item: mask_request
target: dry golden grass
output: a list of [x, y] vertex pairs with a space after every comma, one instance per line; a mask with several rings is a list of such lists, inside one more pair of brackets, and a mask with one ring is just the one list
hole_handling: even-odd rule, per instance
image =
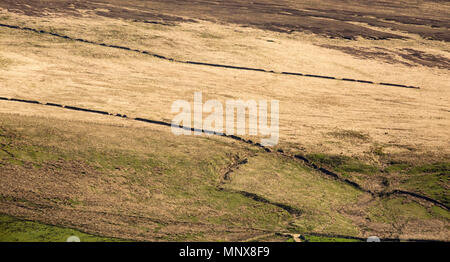
[[[193, 92], [202, 90], [205, 99], [217, 99], [221, 101], [231, 98], [254, 99], [279, 99], [281, 108], [280, 123], [281, 146], [298, 150], [303, 148], [309, 152], [343, 153], [347, 155], [365, 155], [375, 143], [384, 145], [385, 151], [394, 153], [411, 152], [404, 148], [412, 148], [415, 154], [435, 152], [447, 158], [449, 152], [448, 89], [448, 70], [420, 66], [410, 67], [399, 64], [389, 64], [376, 60], [358, 59], [348, 54], [317, 46], [323, 44], [346, 45], [345, 40], [333, 40], [306, 34], [285, 35], [253, 29], [213, 24], [205, 22], [181, 24], [176, 26], [151, 25], [103, 18], [60, 18], [44, 19], [10, 15], [6, 22], [46, 29], [76, 37], [148, 50], [175, 58], [258, 67], [283, 71], [293, 71], [407, 84], [421, 86], [421, 90], [414, 90], [334, 81], [194, 66], [169, 62], [130, 52], [64, 40], [50, 36], [1, 28], [2, 57], [14, 58], [14, 63], [3, 71], [0, 95], [21, 97], [123, 112], [130, 115], [149, 116], [154, 119], [170, 120], [174, 116], [170, 112], [170, 104], [177, 99], [193, 99]], [[379, 41], [358, 40], [351, 45], [368, 47], [381, 45], [386, 48], [412, 47], [448, 57], [448, 45], [434, 41], [414, 40]], [[329, 139], [326, 134], [339, 129], [353, 130], [370, 135], [371, 141], [355, 145], [341, 139]], [[205, 34], [220, 36], [204, 38]], [[276, 42], [266, 42], [267, 38]]]

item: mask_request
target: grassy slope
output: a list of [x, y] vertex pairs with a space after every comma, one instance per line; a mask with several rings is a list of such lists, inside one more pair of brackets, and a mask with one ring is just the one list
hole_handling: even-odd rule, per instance
[[[169, 130], [157, 132], [145, 129], [128, 129], [111, 126], [100, 126], [44, 120], [2, 118], [2, 143], [6, 144], [2, 149], [2, 168], [5, 180], [21, 179], [23, 185], [15, 185], [21, 193], [15, 194], [13, 188], [6, 189], [6, 182], [2, 183], [3, 200], [20, 199], [22, 203], [31, 204], [35, 201], [42, 205], [81, 210], [89, 210], [97, 206], [101, 211], [147, 216], [159, 221], [163, 225], [149, 225], [154, 232], [164, 231], [164, 225], [170, 227], [171, 221], [190, 223], [205, 223], [204, 230], [211, 230], [217, 224], [232, 228], [248, 228], [257, 227], [268, 230], [278, 230], [289, 218], [289, 214], [279, 208], [266, 204], [262, 204], [237, 194], [217, 190], [216, 186], [220, 181], [220, 173], [231, 161], [234, 154], [245, 154], [249, 150], [208, 138], [175, 138]], [[209, 233], [195, 232], [191, 235], [180, 232], [169, 232], [169, 239], [175, 238], [210, 239]], [[27, 196], [26, 192], [33, 189], [36, 175], [40, 180], [36, 197]], [[75, 177], [68, 175], [74, 172], [82, 176], [75, 182], [69, 181]], [[212, 233], [216, 238], [221, 228]], [[70, 168], [67, 178], [61, 177]], [[163, 232], [161, 238], [166, 236]]]
[[[427, 230], [421, 237], [434, 237], [437, 230], [442, 230], [448, 219], [448, 212], [443, 210], [430, 210], [407, 201], [393, 203], [400, 209], [409, 210], [407, 218], [400, 213], [392, 213], [391, 204], [387, 207], [378, 201], [367, 204], [362, 203], [367, 196], [348, 186], [330, 179], [303, 166], [297, 161], [261, 151], [226, 139], [215, 137], [174, 137], [167, 128], [134, 126], [127, 121], [98, 124], [77, 121], [3, 114], [0, 118], [1, 130], [0, 170], [2, 175], [0, 207], [3, 213], [65, 227], [76, 228], [95, 235], [138, 240], [244, 240], [269, 232], [310, 232], [356, 236], [362, 236], [366, 232], [386, 234], [377, 230], [380, 223], [388, 232], [394, 226], [390, 221], [407, 224], [411, 221], [422, 224]], [[281, 203], [301, 210], [301, 216], [291, 214], [282, 208], [266, 202], [260, 202], [241, 195], [239, 191], [253, 193], [273, 203]], [[230, 180], [223, 180], [223, 176], [236, 161], [246, 158], [249, 162], [231, 170]], [[367, 215], [378, 224], [361, 223]], [[78, 116], [84, 113], [65, 112], [65, 117]], [[409, 231], [399, 231], [396, 236], [408, 235]], [[362, 208], [355, 211], [355, 206]]]
[[405, 161], [393, 161], [394, 158], [382, 155], [382, 162], [365, 161], [341, 155], [323, 154], [310, 154], [306, 156], [315, 163], [333, 170], [345, 177], [364, 185], [367, 189], [375, 185], [375, 190], [385, 190], [400, 189], [418, 193], [435, 199], [449, 206], [450, 202], [448, 191], [450, 168], [450, 162], [446, 161], [442, 161], [427, 163], [417, 163]]
[[249, 163], [233, 173], [231, 182], [228, 186], [233, 189], [244, 190], [268, 196], [278, 202], [285, 203], [298, 208], [303, 212], [302, 216], [295, 220], [292, 225], [301, 231], [314, 231], [319, 229], [324, 232], [332, 234], [359, 235], [359, 229], [347, 218], [341, 215], [338, 211], [348, 205], [355, 204], [361, 195], [361, 192], [351, 187], [333, 180], [324, 179], [320, 174], [313, 172], [297, 163], [287, 160], [281, 160], [274, 156], [259, 156], [254, 158], [250, 159]]
[[66, 242], [69, 237], [73, 236], [77, 236], [81, 242], [110, 242], [125, 241], [118, 239], [101, 237], [81, 232], [77, 230], [53, 226], [31, 221], [20, 220], [6, 215], [0, 215], [0, 242]]
[[[284, 71], [297, 71], [351, 76], [357, 67], [362, 73], [354, 78], [372, 78], [384, 81], [389, 72], [395, 72], [393, 82], [401, 81], [400, 77], [416, 74], [430, 80], [419, 93], [409, 90], [373, 87], [367, 88], [347, 83], [301, 79], [205, 68], [170, 63], [129, 52], [73, 42], [49, 36], [0, 28], [0, 40], [5, 49], [0, 54], [0, 69], [6, 72], [0, 78], [5, 84], [0, 95], [30, 98], [66, 104], [72, 104], [144, 117], [150, 114], [156, 119], [171, 119], [170, 102], [188, 97], [195, 91], [203, 90], [205, 99], [213, 98], [222, 101], [229, 98], [279, 99], [281, 105], [280, 146], [293, 152], [309, 153], [343, 175], [376, 191], [387, 189], [403, 189], [423, 194], [448, 204], [448, 139], [445, 109], [445, 80], [440, 80], [443, 74], [439, 70], [383, 64], [376, 60], [357, 60], [341, 54], [332, 54], [310, 43], [329, 43], [329, 39], [308, 35], [287, 36], [266, 31], [267, 37], [279, 41], [274, 46], [261, 38], [262, 31], [250, 29], [246, 32], [236, 31], [234, 27], [205, 23], [168, 26], [137, 23], [94, 17], [80, 19], [71, 17], [72, 27], [58, 17], [46, 19], [8, 14], [0, 18], [6, 23], [26, 25], [97, 41], [139, 48], [178, 58], [267, 68], [269, 66]], [[389, 41], [388, 45], [395, 49], [411, 45], [422, 45], [439, 51], [447, 46], [431, 41], [411, 39], [405, 42]], [[355, 45], [379, 46], [379, 42], [354, 41]], [[354, 66], [350, 68], [330, 61], [343, 61]], [[428, 169], [440, 164], [440, 169]], [[317, 54], [313, 58], [304, 54]], [[280, 89], [291, 91], [279, 93]], [[323, 62], [319, 57], [328, 57]], [[394, 96], [396, 100], [385, 100]], [[90, 68], [96, 69], [93, 75]], [[63, 64], [60, 57], [65, 57]]]

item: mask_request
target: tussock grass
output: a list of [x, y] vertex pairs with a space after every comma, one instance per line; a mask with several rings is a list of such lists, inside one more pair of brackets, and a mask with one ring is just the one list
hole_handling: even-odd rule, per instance
[[12, 64], [13, 64], [13, 61], [10, 59], [3, 57], [0, 56], [0, 69], [5, 69]]
[[352, 141], [356, 143], [361, 142], [365, 142], [369, 141], [370, 137], [369, 135], [360, 131], [352, 130], [341, 130], [337, 131], [329, 132], [329, 135], [333, 136], [340, 139]]
[[370, 174], [374, 174], [379, 171], [378, 167], [367, 164], [360, 160], [343, 155], [314, 154], [308, 154], [307, 157], [312, 161], [320, 165], [332, 168], [338, 172], [343, 173], [355, 173]]

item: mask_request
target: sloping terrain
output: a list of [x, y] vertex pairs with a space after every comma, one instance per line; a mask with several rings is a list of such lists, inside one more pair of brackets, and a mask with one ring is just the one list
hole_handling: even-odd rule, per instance
[[[161, 1], [51, 1], [1, 1], [0, 28], [0, 174], [1, 213], [16, 217], [80, 230], [93, 235], [130, 240], [245, 240], [252, 239], [285, 240], [282, 234], [316, 234], [362, 238], [372, 235], [388, 238], [448, 240], [450, 108], [449, 83], [448, 2], [402, 1], [394, 3], [382, 1], [302, 1], [280, 1], [274, 4], [269, 1]], [[174, 116], [170, 109], [173, 102], [179, 99], [192, 101], [195, 91], [203, 91], [203, 100], [212, 99], [224, 102], [228, 99], [280, 100], [280, 144], [266, 151], [254, 144], [219, 136], [173, 136], [170, 127], [132, 120], [142, 118], [169, 123]], [[21, 98], [129, 116], [123, 118], [20, 102]], [[237, 68], [223, 68], [207, 64], [231, 65]], [[243, 136], [258, 142], [260, 137]], [[391, 83], [411, 88], [378, 84]], [[245, 70], [255, 68], [266, 71]]]
[[[386, 238], [417, 239], [446, 239], [446, 210], [438, 206], [403, 197], [375, 197], [305, 166], [299, 161], [222, 137], [174, 137], [167, 128], [108, 117], [92, 117], [86, 122], [82, 112], [70, 112], [64, 109], [44, 109], [50, 118], [2, 114], [1, 209], [5, 214], [81, 230], [91, 234], [122, 239], [159, 241], [200, 240], [245, 240], [263, 235], [285, 233], [321, 234], [335, 236], [365, 237], [370, 232]], [[41, 105], [23, 105], [31, 109]], [[397, 207], [406, 212], [398, 212]]]
[[[91, 11], [98, 15], [107, 17], [165, 23], [188, 21], [195, 19], [232, 23], [280, 32], [308, 31], [326, 36], [350, 39], [360, 36], [371, 39], [402, 38], [401, 34], [385, 32], [382, 29], [387, 28], [417, 34], [425, 38], [448, 41], [450, 40], [448, 32], [449, 26], [450, 6], [448, 2], [431, 0], [421, 1], [361, 1], [357, 0], [337, 1], [328, 0], [322, 1], [298, 1], [286, 0], [278, 1], [260, 0], [254, 1], [238, 0], [218, 1], [196, 0], [181, 1], [175, 0], [129, 1], [118, 0], [108, 1], [103, 0], [93, 1], [26, 0], [18, 1], [4, 0], [0, 6], [14, 12], [34, 16], [43, 16], [51, 14], [65, 14], [81, 16], [86, 12]], [[369, 26], [376, 26], [382, 30], [373, 29]]]

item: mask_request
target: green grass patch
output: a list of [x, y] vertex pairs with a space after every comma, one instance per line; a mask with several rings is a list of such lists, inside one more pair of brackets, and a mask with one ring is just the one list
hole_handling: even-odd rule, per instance
[[26, 162], [31, 163], [36, 167], [40, 167], [42, 163], [49, 161], [54, 161], [65, 158], [65, 155], [61, 152], [55, 152], [51, 149], [47, 147], [42, 146], [38, 146], [20, 143], [16, 143], [12, 145], [6, 144], [4, 145], [0, 145], [0, 159], [5, 162], [11, 164], [23, 166]]
[[450, 220], [450, 212], [438, 206], [434, 206], [430, 208], [433, 215]]
[[373, 174], [379, 171], [377, 167], [367, 164], [357, 159], [352, 158], [345, 156], [339, 155], [317, 154], [308, 154], [307, 157], [309, 160], [321, 166], [325, 166], [333, 169], [338, 172], [343, 173], [356, 173], [369, 174]]
[[72, 229], [63, 227], [48, 225], [42, 223], [22, 220], [6, 215], [0, 215], [0, 242], [66, 242], [68, 237], [73, 236], [77, 236], [83, 242], [121, 242], [126, 241], [122, 239], [102, 237], [85, 233]]
[[412, 191], [421, 193], [438, 200], [443, 202], [444, 204], [449, 205], [450, 203], [450, 196], [447, 188], [449, 184], [449, 175], [444, 173], [424, 173], [422, 174], [412, 175], [402, 183], [401, 188]]
[[415, 220], [425, 220], [433, 218], [433, 214], [429, 212], [426, 208], [415, 202], [411, 202], [405, 198], [394, 198], [392, 199], [385, 199], [369, 209], [368, 216], [372, 221], [383, 223], [390, 223], [388, 224], [396, 223], [400, 221]]
[[396, 164], [392, 164], [388, 166], [384, 169], [385, 172], [391, 174], [399, 173], [403, 173], [410, 169], [412, 167], [408, 164], [400, 163]]
[[440, 201], [447, 205], [450, 205], [450, 196], [448, 193], [448, 188], [450, 173], [450, 162], [438, 162], [432, 163], [414, 166], [406, 163], [394, 163], [385, 168], [385, 172], [391, 175], [397, 175], [398, 178], [402, 180], [401, 184], [398, 186], [402, 189], [415, 192], [420, 193]]
[[105, 150], [91, 149], [93, 150], [82, 151], [75, 155], [76, 157], [87, 161], [103, 170], [113, 170], [121, 168], [130, 169], [137, 171], [143, 171], [150, 170], [156, 167], [161, 167], [165, 165], [157, 160], [155, 156], [136, 153], [132, 151], [120, 150]]
[[439, 163], [426, 164], [424, 165], [414, 167], [408, 172], [411, 174], [430, 173], [445, 173], [448, 177], [450, 174], [450, 162], [441, 162]]
[[306, 235], [304, 236], [305, 240], [303, 241], [308, 242], [361, 242], [363, 241], [357, 239], [353, 239], [334, 237], [314, 236], [310, 235]]
[[447, 175], [450, 175], [450, 162], [438, 162], [434, 163], [430, 163], [421, 165], [414, 166], [410, 164], [404, 163], [396, 163], [392, 164], [385, 168], [385, 172], [390, 173], [398, 173], [414, 175], [417, 174], [421, 174], [428, 173], [426, 174], [435, 173], [443, 173]]

